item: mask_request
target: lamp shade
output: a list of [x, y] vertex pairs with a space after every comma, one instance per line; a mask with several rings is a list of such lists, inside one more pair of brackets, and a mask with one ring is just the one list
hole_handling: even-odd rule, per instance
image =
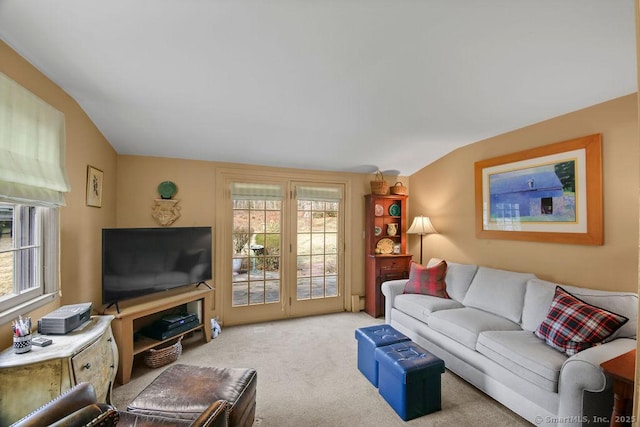
[[408, 234], [417, 234], [421, 235], [432, 234], [436, 234], [437, 232], [430, 221], [429, 217], [423, 216], [418, 216], [414, 218], [413, 222], [410, 227], [407, 231]]

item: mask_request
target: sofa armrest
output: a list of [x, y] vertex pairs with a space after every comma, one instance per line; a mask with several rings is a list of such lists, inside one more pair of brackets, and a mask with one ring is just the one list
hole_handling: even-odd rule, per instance
[[102, 403], [95, 403], [83, 407], [61, 419], [49, 425], [49, 427], [109, 427], [117, 425], [119, 420], [119, 414], [117, 410], [110, 405]]
[[97, 403], [97, 399], [93, 385], [89, 383], [79, 383], [73, 387], [21, 419], [11, 426], [16, 427], [24, 427], [50, 425], [79, 410], [87, 406]]
[[227, 402], [224, 400], [219, 400], [212, 403], [191, 425], [191, 427], [228, 427], [228, 419]]
[[407, 281], [407, 279], [402, 279], [398, 280], [394, 280], [383, 282], [381, 286], [381, 290], [385, 298], [385, 323], [389, 324], [391, 319], [391, 309], [393, 308], [394, 300], [396, 296], [402, 294]]
[[600, 364], [636, 348], [637, 340], [621, 338], [582, 351], [567, 359], [561, 369], [559, 381], [559, 406], [558, 415], [560, 419], [571, 419], [571, 417], [581, 417], [588, 413], [607, 417], [611, 416], [612, 402], [599, 399], [600, 408], [594, 407], [594, 403], [590, 401], [589, 408], [584, 405], [585, 397], [585, 392], [599, 393], [611, 388], [612, 382], [604, 373]]

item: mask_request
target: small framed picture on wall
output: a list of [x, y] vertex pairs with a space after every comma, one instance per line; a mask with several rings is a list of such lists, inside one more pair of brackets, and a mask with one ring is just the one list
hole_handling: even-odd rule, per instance
[[90, 165], [89, 164], [87, 171], [87, 178], [86, 201], [87, 206], [94, 207], [102, 207], [103, 176], [103, 171], [100, 170]]

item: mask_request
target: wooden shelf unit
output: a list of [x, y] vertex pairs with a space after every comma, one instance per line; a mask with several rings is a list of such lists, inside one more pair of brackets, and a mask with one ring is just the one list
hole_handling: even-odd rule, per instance
[[[112, 324], [113, 334], [118, 347], [119, 363], [116, 378], [120, 384], [127, 384], [130, 380], [133, 366], [134, 356], [190, 332], [202, 330], [206, 342], [210, 342], [212, 334], [209, 310], [211, 303], [211, 289], [194, 289], [194, 290], [123, 306], [121, 303], [119, 314], [115, 307], [111, 307], [104, 312], [115, 316]], [[141, 329], [161, 317], [164, 312], [168, 312], [186, 304], [189, 308], [190, 313], [196, 311], [200, 321], [198, 325], [175, 336], [162, 340], [157, 340], [135, 334]]]
[[[365, 312], [374, 317], [384, 316], [384, 297], [381, 291], [381, 285], [384, 281], [407, 278], [409, 273], [409, 266], [412, 256], [406, 253], [407, 205], [408, 195], [378, 195], [370, 194], [365, 196], [365, 249], [366, 253], [365, 266]], [[399, 253], [384, 254], [376, 253], [376, 248], [381, 239], [390, 239], [400, 248]], [[387, 232], [387, 226], [391, 223], [397, 224], [397, 234], [390, 236]], [[396, 215], [389, 211], [394, 204], [400, 208]], [[382, 212], [376, 212], [376, 205], [381, 206]], [[380, 233], [375, 233], [378, 226]]]

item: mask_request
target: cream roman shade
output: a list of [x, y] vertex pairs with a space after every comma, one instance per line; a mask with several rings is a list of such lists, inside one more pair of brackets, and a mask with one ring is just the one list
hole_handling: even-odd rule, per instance
[[342, 200], [343, 196], [342, 187], [331, 187], [309, 186], [296, 186], [296, 198], [299, 200], [324, 201], [333, 202], [338, 202]]
[[2, 200], [16, 203], [46, 206], [61, 206], [65, 205], [64, 194], [70, 190], [65, 168], [65, 123], [63, 114], [0, 72], [0, 196]]
[[232, 198], [237, 199], [253, 200], [257, 199], [268, 200], [282, 200], [284, 197], [284, 193], [281, 185], [274, 184], [246, 183], [235, 182], [231, 184], [231, 192]]

